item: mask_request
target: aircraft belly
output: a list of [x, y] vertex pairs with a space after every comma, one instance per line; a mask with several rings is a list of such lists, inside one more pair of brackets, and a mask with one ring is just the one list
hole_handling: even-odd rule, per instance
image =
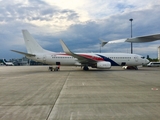
[[56, 59], [50, 59], [45, 62], [48, 64], [56, 65], [56, 63], [60, 63], [60, 65], [64, 65], [68, 66], [75, 65], [75, 61], [67, 59], [58, 59], [54, 58]]

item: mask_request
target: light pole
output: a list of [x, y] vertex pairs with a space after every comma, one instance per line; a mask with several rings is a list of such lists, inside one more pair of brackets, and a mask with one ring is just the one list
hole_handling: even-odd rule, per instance
[[[132, 23], [133, 19], [132, 18], [128, 20], [131, 21], [131, 39], [132, 37]], [[131, 41], [131, 55], [133, 52], [133, 46]]]
[[100, 52], [101, 54], [101, 49], [102, 43], [100, 43]]
[[100, 43], [100, 52], [101, 54], [101, 49], [106, 43], [107, 45], [107, 42], [101, 39], [98, 40], [102, 41]]

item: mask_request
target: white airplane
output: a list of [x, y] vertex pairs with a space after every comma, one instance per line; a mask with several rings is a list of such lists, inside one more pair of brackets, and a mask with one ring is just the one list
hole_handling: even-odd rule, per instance
[[23, 35], [25, 43], [27, 49], [27, 53], [15, 50], [11, 50], [11, 51], [25, 55], [28, 59], [32, 59], [32, 60], [47, 64], [51, 65], [55, 65], [60, 66], [60, 65], [65, 66], [79, 66], [83, 67], [83, 70], [89, 70], [89, 67], [100, 69], [109, 69], [113, 66], [138, 66], [143, 64], [147, 64], [149, 61], [142, 56], [137, 54], [119, 53], [74, 53], [68, 49], [68, 48], [62, 40], [60, 40], [61, 45], [65, 53], [61, 53], [53, 52], [43, 49], [34, 39], [27, 30], [22, 30]]
[[11, 62], [9, 62], [4, 59], [2, 61], [4, 65], [9, 66], [13, 66], [15, 65]]

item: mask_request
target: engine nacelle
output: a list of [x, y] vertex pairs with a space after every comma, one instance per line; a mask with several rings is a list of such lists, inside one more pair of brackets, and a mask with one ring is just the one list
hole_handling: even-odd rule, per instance
[[109, 62], [103, 61], [99, 61], [101, 62], [97, 62], [97, 68], [104, 69], [110, 69], [111, 67], [111, 63]]

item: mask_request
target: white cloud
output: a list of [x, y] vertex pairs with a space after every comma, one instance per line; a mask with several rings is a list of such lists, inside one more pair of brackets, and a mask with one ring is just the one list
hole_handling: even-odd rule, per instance
[[89, 20], [90, 19], [88, 14], [88, 10], [87, 12], [85, 8], [84, 10], [85, 6], [86, 6], [91, 3], [87, 1], [89, 0], [77, 0], [79, 1], [75, 0], [68, 0], [70, 1], [64, 0], [46, 0], [49, 4], [60, 7], [62, 9], [68, 9], [73, 10], [77, 13], [78, 13], [80, 17], [80, 21], [84, 22], [85, 21]]

